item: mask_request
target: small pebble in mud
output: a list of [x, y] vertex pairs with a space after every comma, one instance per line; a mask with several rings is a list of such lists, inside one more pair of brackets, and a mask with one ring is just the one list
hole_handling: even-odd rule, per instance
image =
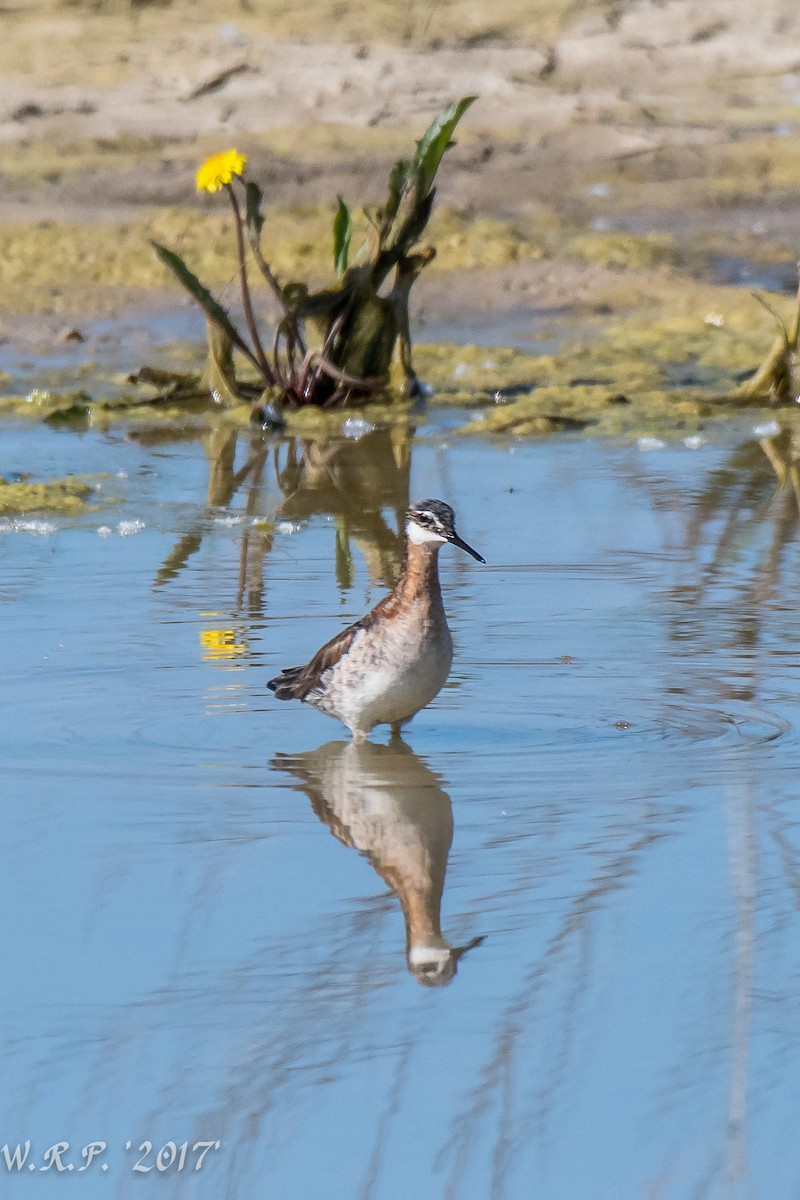
[[23, 122], [29, 119], [43, 117], [46, 111], [38, 104], [31, 102], [27, 102], [20, 105], [9, 114], [11, 120], [17, 122]]
[[222, 42], [228, 45], [242, 47], [250, 44], [250, 38], [233, 23], [225, 23], [218, 28], [217, 33], [218, 39]]
[[282, 413], [271, 403], [265, 403], [254, 408], [251, 417], [251, 421], [255, 424], [259, 425], [264, 431], [271, 430], [278, 430], [285, 427], [286, 421]]

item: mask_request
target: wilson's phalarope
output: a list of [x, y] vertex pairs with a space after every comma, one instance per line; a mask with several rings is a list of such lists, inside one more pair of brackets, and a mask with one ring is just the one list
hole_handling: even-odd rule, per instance
[[280, 700], [299, 699], [345, 723], [356, 741], [362, 741], [377, 724], [389, 724], [394, 734], [437, 695], [448, 675], [452, 659], [452, 642], [444, 611], [438, 575], [438, 550], [446, 542], [459, 546], [481, 563], [486, 560], [456, 534], [453, 510], [440, 500], [425, 500], [408, 510], [405, 523], [406, 555], [402, 573], [393, 591], [376, 605], [374, 609], [323, 646], [306, 665], [286, 668], [267, 685]]

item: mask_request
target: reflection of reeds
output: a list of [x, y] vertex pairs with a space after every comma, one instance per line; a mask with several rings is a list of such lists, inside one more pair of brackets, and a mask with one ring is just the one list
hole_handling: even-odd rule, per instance
[[727, 1177], [732, 1189], [744, 1184], [747, 1177], [747, 1104], [749, 1047], [753, 1007], [752, 980], [756, 946], [755, 925], [755, 909], [757, 894], [757, 846], [755, 789], [751, 781], [741, 777], [741, 763], [734, 762], [735, 775], [727, 787], [728, 813], [728, 836], [731, 879], [737, 910], [733, 978], [733, 1000], [730, 1087], [728, 1119], [729, 1161]]
[[[696, 501], [693, 517], [688, 525], [686, 548], [690, 561], [698, 556], [700, 546], [712, 542], [714, 551], [699, 578], [696, 599], [748, 550], [760, 542], [767, 544], [765, 557], [752, 575], [758, 582], [758, 594], [753, 599], [762, 599], [777, 587], [781, 562], [787, 547], [796, 536], [800, 492], [797, 488], [797, 451], [793, 437], [787, 431], [780, 434], [745, 443], [732, 452], [726, 464], [712, 473], [710, 480]], [[785, 486], [787, 480], [793, 481], [791, 490]]]
[[450, 1174], [443, 1194], [446, 1200], [457, 1199], [470, 1165], [470, 1156], [482, 1133], [489, 1112], [494, 1108], [496, 1113], [492, 1156], [491, 1198], [497, 1200], [506, 1194], [508, 1177], [516, 1156], [531, 1142], [531, 1131], [538, 1125], [543, 1137], [543, 1123], [554, 1102], [554, 1076], [535, 1090], [534, 1099], [526, 1110], [518, 1101], [518, 1066], [525, 1061], [524, 1048], [529, 1031], [536, 1029], [536, 1009], [549, 985], [556, 986], [555, 971], [563, 966], [571, 948], [577, 945], [578, 967], [568, 1003], [562, 1009], [561, 1038], [553, 1045], [557, 1061], [553, 1074], [564, 1072], [578, 1028], [569, 1018], [577, 1009], [577, 997], [587, 989], [593, 918], [606, 908], [614, 894], [623, 890], [642, 867], [641, 858], [658, 842], [674, 833], [656, 826], [660, 816], [650, 805], [639, 820], [650, 828], [635, 834], [621, 850], [614, 847], [583, 890], [568, 905], [555, 933], [550, 937], [541, 956], [529, 964], [516, 991], [506, 1004], [494, 1038], [494, 1050], [485, 1060], [461, 1110], [453, 1117], [446, 1146], [441, 1149], [435, 1165], [440, 1170], [450, 1161]]
[[[87, 1117], [136, 1097], [135, 1125], [150, 1132], [176, 1120], [187, 1140], [222, 1137], [224, 1150], [202, 1191], [203, 1179], [193, 1179], [197, 1195], [241, 1197], [243, 1179], [250, 1188], [270, 1170], [270, 1147], [285, 1121], [297, 1122], [307, 1105], [310, 1086], [324, 1095], [341, 1085], [355, 1062], [383, 1053], [385, 986], [393, 970], [380, 958], [393, 905], [385, 896], [364, 899], [349, 913], [321, 917], [316, 929], [296, 944], [266, 939], [254, 944], [246, 957], [228, 965], [215, 964], [214, 971], [185, 969], [189, 943], [204, 936], [226, 868], [215, 839], [213, 862], [200, 876], [194, 894], [183, 897], [186, 921], [175, 943], [173, 969], [155, 991], [142, 991], [122, 1013], [112, 1005], [58, 1014], [58, 1023], [48, 1027], [46, 1016], [36, 1025], [43, 1051], [29, 1077], [29, 1091], [16, 1097], [14, 1119], [33, 1121], [49, 1088], [57, 1092], [67, 1077], [75, 1100], [64, 1111], [79, 1129]], [[369, 1175], [379, 1171], [384, 1146], [381, 1131], [403, 1093], [402, 1072], [418, 1048], [414, 1033], [398, 1042], [395, 1074], [383, 1123], [364, 1131], [359, 1160], [370, 1164], [361, 1194], [370, 1195]], [[165, 1175], [160, 1181], [162, 1195], [184, 1195], [186, 1179]], [[296, 1128], [292, 1140], [300, 1154], [304, 1135]], [[128, 1081], [142, 1079], [143, 1068], [148, 1071], [146, 1090]], [[214, 1079], [197, 1093], [194, 1079]], [[11, 1057], [15, 1046], [3, 1046]]]
[[[666, 561], [690, 577], [668, 591], [672, 612], [666, 632], [673, 640], [673, 664], [688, 671], [688, 680], [665, 679], [665, 692], [711, 703], [716, 714], [732, 703], [752, 702], [760, 695], [762, 629], [774, 601], [785, 594], [784, 563], [798, 532], [797, 442], [786, 432], [748, 443], [733, 451], [692, 502], [673, 484], [640, 476], [634, 484], [648, 490], [655, 514], [679, 513], [682, 527], [676, 540], [671, 523], [662, 523]], [[594, 920], [643, 867], [650, 846], [680, 831], [666, 826], [663, 807], [651, 805], [640, 815], [628, 844], [610, 853], [587, 887], [569, 904], [542, 954], [530, 963], [512, 998], [506, 1004], [493, 1041], [460, 1111], [454, 1116], [436, 1166], [450, 1169], [443, 1196], [456, 1200], [467, 1182], [476, 1146], [490, 1140], [492, 1159], [491, 1192], [493, 1200], [508, 1194], [512, 1168], [538, 1133], [541, 1145], [571, 1061], [575, 1061], [574, 1041], [580, 1028], [580, 1001], [588, 994]], [[757, 945], [755, 921], [759, 892], [757, 852], [758, 823], [766, 809], [758, 788], [760, 743], [745, 734], [732, 764], [735, 773], [727, 790], [733, 938], [728, 1026], [729, 1074], [725, 1125], [707, 1147], [692, 1195], [748, 1192], [747, 1102], [755, 1002], [753, 983]], [[545, 1021], [546, 994], [559, 988], [557, 1026], [550, 1024], [550, 1066], [540, 1065], [535, 1082], [530, 1080], [531, 1055], [525, 1051], [539, 1021]], [[779, 850], [790, 897], [800, 895], [800, 875], [788, 825], [772, 819], [772, 837]], [[651, 1180], [651, 1195], [670, 1195], [679, 1168], [673, 1164]], [[719, 1054], [717, 1028], [703, 1032], [713, 1042], [691, 1056], [695, 1066]], [[720, 610], [726, 615], [723, 632], [711, 614]], [[659, 572], [656, 585], [663, 604], [663, 574]], [[601, 842], [603, 831], [594, 829], [594, 844]], [[572, 961], [572, 984], [566, 977]], [[713, 669], [704, 650], [715, 659]]]
[[[374, 429], [357, 440], [337, 439], [325, 443], [293, 438], [281, 444], [280, 457], [276, 454], [275, 476], [283, 496], [278, 513], [280, 519], [298, 522], [320, 514], [332, 516], [338, 525], [340, 554], [344, 549], [342, 540], [354, 542], [364, 556], [372, 582], [393, 586], [399, 571], [403, 546], [402, 530], [404, 513], [409, 504], [409, 489], [412, 428]], [[387, 508], [393, 513], [395, 529], [389, 527], [383, 514]]]
[[[758, 640], [763, 611], [772, 598], [780, 594], [783, 566], [788, 550], [800, 532], [800, 486], [796, 487], [800, 449], [795, 435], [783, 431], [744, 443], [732, 450], [724, 463], [711, 471], [701, 491], [689, 501], [683, 492], [672, 484], [650, 478], [643, 472], [633, 476], [636, 486], [648, 494], [655, 514], [679, 513], [682, 530], [669, 544], [670, 559], [682, 564], [683, 579], [670, 588], [674, 611], [669, 633], [676, 643], [703, 637], [703, 629], [711, 630], [711, 621], [702, 618], [703, 606], [712, 593], [719, 596], [730, 614], [731, 645], [752, 648]], [[752, 690], [747, 684], [741, 698], [752, 698]]]
[[[336, 522], [335, 570], [340, 587], [346, 591], [353, 583], [351, 541], [365, 558], [371, 582], [392, 587], [396, 581], [403, 553], [402, 520], [409, 503], [409, 482], [413, 428], [372, 429], [359, 439], [335, 438], [328, 442], [291, 438], [265, 444], [257, 434], [244, 434], [223, 424], [214, 427], [202, 436], [208, 465], [207, 505], [213, 509], [228, 509], [242, 488], [247, 487], [235, 605], [257, 617], [263, 608], [264, 561], [274, 546], [275, 526], [282, 521], [299, 522], [320, 515], [332, 516]], [[155, 574], [154, 588], [174, 582], [203, 542], [208, 520], [199, 518], [180, 537]], [[246, 460], [236, 469], [237, 449], [245, 441]], [[268, 498], [273, 482], [281, 495], [276, 503]], [[394, 529], [386, 521], [384, 511], [389, 508], [394, 518]]]
[[[764, 897], [758, 853], [760, 827], [763, 822], [777, 850], [793, 913], [772, 906], [773, 929], [789, 925], [800, 896], [800, 874], [790, 832], [794, 827], [763, 794], [763, 739], [748, 732], [747, 718], [764, 719], [760, 704], [774, 705], [773, 696], [764, 694], [763, 681], [770, 676], [770, 638], [775, 615], [794, 608], [793, 581], [788, 601], [784, 566], [800, 529], [800, 445], [796, 433], [775, 428], [731, 451], [723, 465], [712, 471], [685, 521], [685, 539], [676, 556], [689, 580], [671, 590], [674, 614], [669, 631], [679, 656], [673, 661], [687, 677], [670, 691], [706, 701], [724, 716], [731, 710], [745, 719], [736, 750], [723, 749], [729, 868], [733, 899], [730, 919], [733, 930], [730, 981], [729, 1037], [722, 1042], [730, 1054], [726, 1127], [707, 1148], [705, 1175], [696, 1194], [709, 1195], [717, 1184], [727, 1195], [754, 1196], [748, 1168], [748, 1097], [751, 1086], [751, 1045], [758, 1006], [753, 984], [760, 947], [756, 929], [757, 910]], [[661, 484], [652, 500], [660, 507], [684, 508], [674, 492], [668, 499]], [[791, 724], [778, 714], [771, 718], [776, 730], [769, 741], [791, 731]]]

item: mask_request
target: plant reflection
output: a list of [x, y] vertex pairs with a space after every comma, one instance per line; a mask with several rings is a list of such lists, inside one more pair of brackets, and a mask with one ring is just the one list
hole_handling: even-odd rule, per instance
[[747, 441], [732, 451], [726, 463], [711, 474], [695, 505], [694, 517], [688, 526], [687, 549], [693, 562], [698, 561], [701, 544], [708, 540], [715, 548], [707, 568], [699, 574], [695, 598], [700, 599], [707, 588], [717, 581], [727, 568], [736, 564], [747, 547], [766, 541], [765, 549], [753, 574], [755, 591], [753, 597], [757, 605], [774, 593], [779, 584], [780, 567], [787, 547], [796, 536], [800, 509], [800, 438], [788, 430], [775, 427], [756, 441]]
[[344, 845], [358, 849], [399, 898], [406, 926], [406, 959], [409, 971], [424, 986], [437, 987], [451, 983], [462, 955], [485, 940], [480, 936], [457, 948], [442, 936], [440, 910], [453, 828], [451, 800], [433, 771], [398, 737], [388, 744], [332, 742], [312, 751], [294, 755], [277, 755], [272, 763], [273, 768], [290, 773], [308, 796], [316, 815]]
[[[240, 490], [246, 486], [245, 506], [236, 513], [243, 523], [236, 606], [260, 614], [263, 603], [264, 561], [274, 545], [276, 527], [282, 522], [296, 522], [322, 515], [334, 518], [336, 525], [335, 572], [342, 589], [351, 587], [354, 575], [351, 542], [365, 558], [372, 584], [395, 585], [403, 553], [402, 520], [409, 503], [411, 446], [414, 430], [407, 426], [373, 429], [354, 439], [340, 435], [325, 442], [293, 437], [265, 443], [259, 434], [246, 435], [221, 423], [202, 435], [208, 467], [207, 503], [210, 509], [229, 509]], [[181, 536], [158, 570], [153, 586], [160, 587], [175, 579], [200, 547], [208, 524], [203, 517]], [[245, 460], [237, 469], [236, 460], [244, 442]], [[394, 516], [394, 529], [384, 517], [386, 509]]]
[[[697, 1085], [699, 1062], [705, 1087], [712, 1063], [726, 1056], [727, 1096], [720, 1123], [703, 1151], [697, 1195], [752, 1195], [750, 1152], [754, 1038], [764, 1018], [764, 999], [756, 985], [769, 951], [769, 935], [757, 934], [767, 910], [778, 928], [789, 923], [798, 902], [796, 824], [773, 796], [764, 797], [765, 759], [776, 739], [793, 733], [785, 714], [772, 712], [774, 679], [796, 624], [795, 581], [785, 567], [795, 562], [800, 519], [800, 439], [789, 431], [768, 426], [756, 437], [730, 451], [722, 464], [705, 476], [699, 493], [690, 495], [674, 472], [653, 471], [641, 455], [629, 478], [651, 507], [662, 537], [654, 573], [653, 610], [666, 605], [667, 670], [661, 685], [663, 728], [668, 739], [679, 709], [681, 746], [688, 752], [695, 737], [703, 759], [696, 778], [707, 785], [719, 771], [731, 890], [719, 958], [707, 973], [729, 978], [727, 1021], [713, 1025], [710, 1039], [688, 1055], [668, 1087], [677, 1097]], [[468, 1182], [479, 1138], [486, 1135], [492, 1147], [492, 1197], [507, 1196], [514, 1168], [536, 1138], [544, 1157], [559, 1090], [576, 1077], [582, 1025], [581, 1008], [597, 985], [590, 972], [603, 913], [624, 913], [637, 877], [648, 873], [653, 850], [685, 834], [684, 815], [669, 794], [656, 789], [612, 829], [595, 813], [587, 860], [597, 867], [560, 907], [545, 947], [532, 958], [495, 1024], [494, 1041], [450, 1125], [435, 1166], [450, 1173], [441, 1191], [446, 1200], [456, 1200]], [[679, 1153], [648, 1181], [647, 1195], [670, 1195], [686, 1169]], [[523, 1067], [538, 1024], [549, 1031], [537, 1065], [537, 1085], [527, 1082]], [[785, 891], [780, 893], [773, 863], [764, 861], [769, 838], [777, 847], [785, 876]], [[534, 861], [527, 878], [541, 874], [541, 863]], [[530, 885], [519, 871], [519, 891]], [[774, 1013], [777, 994], [768, 1001]]]
[[[667, 693], [681, 696], [681, 704], [700, 699], [737, 732], [736, 743], [724, 742], [722, 758], [729, 869], [733, 899], [727, 1124], [720, 1141], [719, 1163], [724, 1163], [724, 1182], [728, 1194], [750, 1194], [748, 1107], [751, 1048], [757, 995], [753, 987], [758, 967], [757, 911], [766, 886], [759, 866], [761, 829], [772, 838], [781, 853], [789, 894], [795, 896], [796, 858], [777, 804], [766, 801], [759, 786], [765, 746], [793, 731], [782, 713], [773, 711], [774, 641], [780, 646], [787, 637], [780, 615], [793, 612], [793, 584], [786, 580], [784, 566], [800, 531], [800, 436], [774, 422], [755, 431], [757, 438], [738, 445], [709, 477], [695, 501], [682, 535], [683, 578], [671, 591], [674, 612], [668, 631], [671, 641], [685, 651], [675, 659]], [[681, 509], [682, 500], [651, 478], [646, 485], [654, 509]]]
[[[719, 602], [719, 588], [727, 593], [733, 584], [738, 593], [723, 660], [710, 678], [714, 702], [726, 711], [745, 701], [744, 719], [739, 725], [742, 743], [727, 752], [725, 798], [727, 812], [729, 869], [735, 905], [733, 913], [734, 951], [732, 958], [730, 1052], [726, 1184], [732, 1195], [749, 1191], [748, 1128], [749, 1063], [752, 1034], [757, 942], [755, 928], [757, 902], [761, 889], [758, 865], [759, 813], [769, 821], [769, 809], [760, 802], [758, 785], [761, 736], [748, 733], [747, 716], [755, 701], [759, 707], [752, 712], [759, 719], [770, 717], [776, 728], [766, 738], [769, 742], [789, 729], [779, 714], [762, 713], [761, 704], [769, 699], [763, 682], [769, 677], [768, 610], [786, 606], [783, 567], [789, 547], [797, 539], [800, 508], [800, 440], [796, 434], [776, 426], [736, 449], [722, 468], [714, 473], [699, 499], [696, 518], [689, 528], [690, 560], [698, 572], [691, 602], [705, 607]], [[700, 548], [706, 540], [714, 547], [710, 562], [703, 566]], [[675, 598], [686, 603], [682, 589]]]

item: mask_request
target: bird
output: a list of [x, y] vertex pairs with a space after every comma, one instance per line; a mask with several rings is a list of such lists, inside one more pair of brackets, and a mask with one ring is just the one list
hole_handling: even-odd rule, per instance
[[396, 585], [371, 611], [322, 646], [307, 664], [286, 668], [266, 684], [279, 700], [298, 699], [341, 721], [349, 729], [353, 740], [361, 743], [377, 725], [389, 724], [393, 736], [438, 694], [448, 676], [452, 660], [452, 640], [443, 605], [438, 572], [438, 551], [446, 542], [460, 548], [482, 563], [486, 560], [456, 533], [454, 510], [440, 499], [426, 499], [409, 508], [405, 516], [405, 561]]

